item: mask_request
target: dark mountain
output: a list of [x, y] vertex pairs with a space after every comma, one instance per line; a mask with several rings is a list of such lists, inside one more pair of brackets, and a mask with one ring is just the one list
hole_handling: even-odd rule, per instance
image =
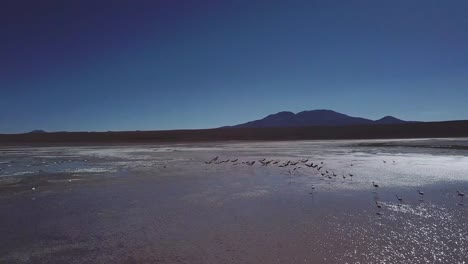
[[[47, 146], [54, 144], [67, 146], [72, 145], [106, 144], [125, 143], [149, 144], [160, 143], [173, 143], [184, 142], [188, 143], [199, 142], [209, 142], [238, 140], [242, 141], [249, 140], [257, 141], [294, 140], [326, 140], [349, 139], [371, 139], [426, 138], [468, 137], [468, 120], [463, 121], [425, 122], [411, 122], [403, 124], [383, 125], [375, 124], [369, 125], [347, 126], [309, 127], [250, 128], [234, 128], [212, 129], [184, 130], [151, 131], [89, 132], [68, 132], [64, 133], [54, 132], [32, 134], [28, 133], [22, 134], [0, 134], [0, 146], [16, 146], [36, 144]], [[447, 148], [459, 149], [463, 147], [453, 145]]]
[[404, 121], [399, 119], [392, 116], [386, 116], [382, 118], [373, 122], [376, 124], [399, 124], [408, 123], [408, 121]]
[[269, 115], [261, 120], [252, 121], [247, 123], [235, 126], [236, 127], [282, 127], [286, 126], [295, 118], [295, 114], [291, 112], [284, 111], [278, 113]]
[[44, 133], [48, 133], [46, 131], [42, 130], [34, 130], [27, 133], [33, 134]]
[[401, 124], [406, 123], [409, 121], [404, 121], [391, 116], [387, 116], [375, 121], [368, 119], [357, 117], [353, 117], [330, 110], [312, 110], [310, 111], [303, 111], [296, 114], [289, 112], [279, 112], [279, 113], [270, 115], [262, 119], [248, 122], [246, 123], [233, 126], [234, 127], [246, 127], [250, 128], [271, 127], [297, 127], [320, 126], [339, 126], [362, 125], [383, 124], [387, 125], [394, 124]]

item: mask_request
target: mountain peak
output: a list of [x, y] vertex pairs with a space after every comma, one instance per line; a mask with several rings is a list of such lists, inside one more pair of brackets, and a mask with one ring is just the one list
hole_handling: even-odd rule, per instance
[[407, 122], [391, 116], [387, 116], [375, 121], [368, 119], [357, 117], [348, 116], [348, 115], [336, 112], [332, 110], [324, 109], [318, 109], [316, 110], [312, 110], [302, 111], [295, 114], [289, 111], [283, 111], [269, 115], [262, 119], [252, 121], [234, 126], [235, 127], [297, 127], [320, 126], [340, 126], [359, 125], [382, 124], [399, 124]]
[[394, 119], [398, 120], [400, 120], [392, 116], [386, 115], [388, 116], [385, 116], [378, 120], [392, 120], [390, 119], [396, 120]]
[[319, 113], [337, 113], [337, 112], [332, 110], [326, 109], [317, 109], [313, 110], [305, 110], [297, 113], [297, 114], [304, 113], [312, 113], [310, 112]]
[[292, 112], [288, 111], [282, 111], [280, 112], [279, 112], [275, 114], [271, 114], [266, 117], [277, 116], [289, 116], [296, 115]]
[[392, 116], [384, 116], [383, 118], [373, 121], [377, 124], [400, 124], [405, 123], [408, 121], [404, 121], [399, 119]]
[[46, 131], [42, 130], [34, 130], [27, 133], [31, 134], [35, 134], [44, 133], [48, 133]]

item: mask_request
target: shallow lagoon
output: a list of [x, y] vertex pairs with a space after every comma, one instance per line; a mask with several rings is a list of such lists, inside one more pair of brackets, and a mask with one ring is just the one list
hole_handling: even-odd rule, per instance
[[[410, 140], [251, 142], [199, 143], [191, 144], [49, 147], [0, 147], [0, 234], [0, 262], [14, 263], [100, 263], [104, 262], [123, 263], [308, 263], [320, 261], [330, 263], [463, 263], [468, 261], [468, 206], [462, 206], [455, 190], [468, 193], [468, 139], [419, 139]], [[323, 167], [320, 172], [299, 162], [297, 166], [277, 167], [285, 161], [306, 159]], [[216, 164], [204, 163], [218, 155], [220, 160], [235, 159], [239, 161]], [[259, 158], [269, 160], [281, 160], [279, 164], [261, 166]], [[252, 167], [241, 162], [257, 160]], [[426, 195], [420, 196], [416, 190], [422, 190]], [[373, 180], [381, 187], [373, 187]], [[329, 175], [320, 175], [328, 169]], [[401, 205], [396, 196], [403, 198]]]

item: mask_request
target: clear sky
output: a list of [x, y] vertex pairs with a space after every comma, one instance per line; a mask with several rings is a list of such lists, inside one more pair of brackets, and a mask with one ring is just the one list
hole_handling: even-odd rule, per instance
[[336, 1], [332, 0], [314, 1], [243, 1], [111, 0], [93, 1], [5, 0], [0, 3], [0, 133], [13, 133], [34, 130], [63, 131], [152, 130], [186, 128], [207, 128], [242, 123], [284, 110], [295, 112], [316, 109], [330, 109], [354, 116], [377, 119], [385, 115], [392, 115], [403, 119], [419, 121], [468, 119], [468, 1], [395, 0], [389, 1]]

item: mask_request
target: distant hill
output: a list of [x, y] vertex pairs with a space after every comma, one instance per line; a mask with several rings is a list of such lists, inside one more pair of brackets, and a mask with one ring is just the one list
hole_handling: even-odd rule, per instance
[[386, 116], [382, 118], [373, 122], [375, 124], [400, 124], [407, 123], [410, 121], [404, 121], [396, 118], [392, 116]]
[[35, 134], [44, 133], [48, 133], [46, 131], [42, 130], [34, 130], [27, 133], [31, 134]]
[[285, 127], [298, 127], [321, 126], [339, 126], [362, 125], [370, 125], [377, 124], [381, 125], [402, 124], [412, 122], [410, 121], [406, 121], [390, 116], [386, 116], [378, 120], [372, 120], [359, 117], [353, 117], [330, 110], [312, 110], [308, 111], [303, 111], [296, 114], [285, 111], [269, 115], [262, 119], [232, 126], [232, 127], [247, 128]]
[[233, 128], [211, 129], [180, 130], [150, 131], [82, 132], [59, 132], [12, 134], [0, 134], [0, 146], [41, 144], [47, 146], [59, 144], [71, 145], [138, 143], [161, 143], [227, 141], [238, 140], [242, 141], [251, 140], [255, 141], [296, 140], [325, 140], [348, 139], [372, 139], [425, 138], [468, 137], [468, 120], [463, 121], [425, 122], [411, 122], [403, 124], [380, 124], [345, 126], [299, 127], [253, 128]]

